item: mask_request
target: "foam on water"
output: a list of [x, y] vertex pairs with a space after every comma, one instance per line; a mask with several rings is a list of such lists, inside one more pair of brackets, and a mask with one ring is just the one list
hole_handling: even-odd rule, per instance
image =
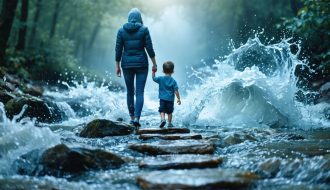
[[[329, 127], [330, 123], [324, 116], [323, 111], [330, 104], [308, 105], [296, 100], [296, 92], [299, 90], [296, 85], [297, 81], [294, 72], [297, 65], [306, 65], [305, 61], [301, 61], [297, 57], [300, 52], [300, 46], [294, 43], [290, 43], [290, 39], [285, 39], [278, 43], [265, 45], [255, 36], [237, 49], [233, 49], [229, 55], [191, 68], [188, 72], [187, 84], [181, 84], [180, 88], [183, 95], [181, 106], [175, 106], [174, 118], [177, 125], [201, 125], [241, 127], [256, 126], [261, 127], [265, 125], [274, 127], [293, 126], [302, 126]], [[126, 92], [115, 92], [109, 91], [107, 86], [97, 87], [94, 82], [85, 81], [81, 83], [75, 82], [73, 86], [67, 85], [69, 90], [65, 92], [46, 92], [47, 96], [53, 97], [56, 101], [65, 102], [72, 106], [72, 101], [79, 104], [88, 114], [83, 118], [71, 112], [69, 119], [65, 124], [77, 124], [97, 118], [105, 118], [112, 119], [123, 118], [127, 121], [129, 120], [126, 105]], [[152, 85], [146, 88], [142, 120], [155, 120], [158, 108], [157, 87], [150, 89]], [[292, 46], [296, 46], [298, 50], [294, 55], [291, 51]], [[188, 86], [183, 93], [182, 86]], [[152, 77], [148, 77], [149, 83]]]
[[[37, 149], [45, 149], [60, 143], [60, 136], [54, 133], [48, 128], [40, 128], [35, 126], [35, 121], [28, 118], [23, 118], [18, 123], [15, 119], [9, 120], [6, 116], [4, 110], [4, 106], [0, 101], [0, 174], [11, 174], [15, 171], [12, 171], [11, 166], [14, 160], [20, 156], [32, 150]], [[25, 111], [24, 108], [21, 113]]]

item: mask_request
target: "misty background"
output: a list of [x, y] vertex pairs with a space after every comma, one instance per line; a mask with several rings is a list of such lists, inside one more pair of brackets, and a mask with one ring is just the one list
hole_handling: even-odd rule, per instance
[[[144, 23], [149, 29], [152, 38], [160, 75], [163, 61], [172, 60], [175, 64], [175, 76], [180, 84], [184, 84], [191, 66], [197, 66], [202, 63], [211, 64], [217, 59], [229, 54], [233, 48], [237, 48], [257, 34], [264, 44], [279, 42], [285, 36], [301, 42], [303, 47], [301, 58], [308, 58], [312, 69], [321, 71], [314, 74], [308, 73], [302, 68], [302, 72], [297, 73], [308, 86], [313, 87], [314, 82], [327, 80], [326, 76], [329, 70], [328, 58], [329, 50], [327, 43], [326, 20], [329, 11], [326, 7], [326, 1], [314, 2], [299, 0], [202, 0], [123, 0], [119, 1], [111, 0], [54, 0], [50, 1], [42, 0], [0, 0], [2, 16], [14, 11], [12, 27], [6, 42], [1, 41], [0, 64], [6, 66], [23, 77], [50, 83], [55, 83], [59, 81], [81, 80], [86, 76], [91, 80], [108, 81], [123, 84], [123, 80], [114, 76], [115, 67], [114, 56], [115, 40], [118, 29], [127, 22], [127, 16], [130, 9], [136, 7], [141, 10]], [[307, 9], [318, 26], [310, 25], [305, 17], [309, 14], [303, 14]], [[304, 23], [314, 30], [318, 35], [313, 34]], [[316, 14], [312, 11], [319, 11], [322, 15]], [[7, 55], [3, 61], [3, 54]], [[319, 32], [325, 28], [324, 32]]]

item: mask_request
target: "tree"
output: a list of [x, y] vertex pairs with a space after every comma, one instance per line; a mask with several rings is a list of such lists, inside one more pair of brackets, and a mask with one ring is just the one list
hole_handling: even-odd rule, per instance
[[24, 50], [25, 48], [26, 36], [27, 30], [27, 26], [28, 12], [29, 0], [22, 0], [20, 20], [19, 34], [18, 41], [16, 48], [16, 50]]
[[317, 87], [323, 83], [330, 80], [330, 47], [329, 49], [330, 39], [329, 35], [330, 27], [330, 13], [329, 2], [326, 0], [313, 1], [307, 0], [303, 0], [303, 5], [297, 13], [297, 16], [291, 19], [286, 19], [284, 22], [284, 26], [289, 30], [293, 32], [301, 38], [303, 42], [303, 55], [309, 58], [309, 69], [302, 69], [299, 73], [301, 80], [310, 87]]
[[4, 65], [5, 56], [5, 52], [7, 47], [7, 42], [9, 38], [15, 14], [15, 11], [17, 6], [18, 0], [3, 0], [2, 5], [1, 13], [0, 18], [0, 61], [0, 65]]
[[32, 27], [29, 42], [30, 47], [34, 42], [35, 39], [37, 26], [39, 21], [41, 8], [42, 4], [42, 0], [37, 0], [36, 5], [36, 10], [34, 15]]
[[53, 38], [55, 34], [56, 30], [57, 22], [59, 14], [61, 2], [61, 0], [56, 0], [55, 5], [55, 6], [52, 18], [51, 28], [49, 36], [49, 38]]

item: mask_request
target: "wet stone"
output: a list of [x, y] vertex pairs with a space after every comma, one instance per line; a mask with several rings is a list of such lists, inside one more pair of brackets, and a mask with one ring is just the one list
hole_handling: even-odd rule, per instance
[[96, 119], [86, 125], [80, 133], [81, 138], [82, 137], [93, 138], [102, 138], [108, 136], [119, 136], [128, 135], [132, 133], [133, 132], [133, 128], [127, 124], [121, 122], [117, 122], [103, 119]]
[[143, 189], [190, 189], [188, 190], [195, 189], [245, 189], [252, 185], [255, 180], [259, 177], [253, 173], [248, 172], [244, 172], [236, 170], [212, 169], [192, 169], [190, 170], [178, 170], [156, 171], [150, 172], [137, 177], [137, 181], [139, 185]]
[[165, 141], [160, 141], [149, 143], [134, 144], [130, 144], [129, 147], [130, 149], [135, 150], [142, 153], [147, 153], [152, 155], [171, 154], [210, 154], [214, 153], [215, 149], [215, 145], [212, 143], [208, 141], [202, 140], [173, 140], [175, 141], [163, 140]]
[[177, 140], [194, 139], [202, 139], [202, 135], [198, 134], [169, 134], [165, 135], [161, 134], [142, 134], [138, 137], [143, 140], [155, 139], [172, 140]]
[[281, 164], [281, 160], [279, 159], [270, 159], [266, 161], [261, 164], [260, 164], [259, 168], [264, 177], [275, 177], [278, 172], [279, 172]]
[[99, 149], [93, 150], [82, 148], [70, 148], [63, 144], [61, 144], [56, 146], [45, 151], [42, 155], [39, 164], [43, 166], [43, 170], [40, 174], [47, 174], [57, 176], [62, 175], [66, 173], [74, 173], [81, 172], [89, 170], [110, 169], [114, 169], [118, 168], [126, 162], [123, 159], [116, 155]]
[[8, 101], [5, 106], [6, 114], [8, 117], [12, 119], [14, 115], [15, 115], [19, 114], [22, 110], [24, 105], [28, 105], [26, 110], [21, 117], [25, 117], [36, 118], [38, 122], [49, 123], [58, 122], [64, 120], [62, 119], [67, 119], [67, 118], [64, 112], [54, 103], [50, 101], [44, 100], [37, 98], [29, 97], [31, 98], [25, 97], [18, 97], [20, 98], [15, 98]]
[[162, 155], [155, 157], [148, 157], [141, 161], [139, 165], [140, 168], [151, 169], [163, 170], [168, 169], [181, 169], [202, 168], [213, 168], [218, 167], [218, 165], [222, 163], [223, 159], [222, 158], [209, 155], [198, 155], [185, 154], [181, 155]]
[[156, 128], [148, 128], [144, 129], [139, 129], [137, 132], [137, 134], [167, 134], [184, 133], [190, 133], [190, 130], [187, 128], [162, 128], [164, 129]]

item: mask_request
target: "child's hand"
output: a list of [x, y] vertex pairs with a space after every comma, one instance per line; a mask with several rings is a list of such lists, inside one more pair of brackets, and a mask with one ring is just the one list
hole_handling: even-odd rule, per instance
[[181, 105], [181, 100], [179, 99], [177, 99], [177, 104], [180, 105]]
[[152, 67], [152, 72], [155, 73], [157, 72], [157, 65], [155, 63]]

